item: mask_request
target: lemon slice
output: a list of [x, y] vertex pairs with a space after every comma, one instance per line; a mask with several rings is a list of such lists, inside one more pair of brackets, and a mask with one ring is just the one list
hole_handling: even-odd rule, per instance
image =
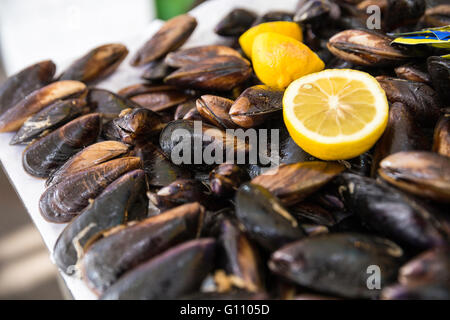
[[388, 102], [384, 91], [375, 78], [366, 73], [354, 70], [344, 69], [329, 69], [320, 72], [307, 75], [291, 83], [285, 92], [283, 100], [283, 114], [285, 123], [292, 138], [305, 151], [322, 160], [337, 160], [350, 159], [356, 157], [370, 149], [382, 135], [387, 125], [389, 109]]

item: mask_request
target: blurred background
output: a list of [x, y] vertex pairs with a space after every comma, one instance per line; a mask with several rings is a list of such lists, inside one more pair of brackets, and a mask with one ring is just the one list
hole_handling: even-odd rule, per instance
[[[8, 76], [35, 62], [50, 58], [57, 64], [81, 55], [101, 43], [119, 42], [134, 35], [144, 28], [155, 18], [166, 19], [187, 11], [203, 1], [189, 0], [0, 0], [0, 86]], [[0, 299], [60, 299], [69, 297], [58, 275], [56, 268], [50, 261], [49, 254], [38, 232], [10, 184], [2, 166], [0, 170]]]

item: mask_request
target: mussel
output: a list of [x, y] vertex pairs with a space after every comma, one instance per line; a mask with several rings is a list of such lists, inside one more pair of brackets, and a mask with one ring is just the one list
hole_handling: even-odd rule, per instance
[[192, 98], [190, 95], [178, 90], [174, 90], [173, 88], [169, 90], [165, 90], [140, 94], [132, 97], [131, 100], [137, 104], [143, 107], [153, 111], [163, 111], [170, 108], [185, 102]]
[[230, 36], [235, 37], [239, 36], [252, 26], [257, 17], [255, 13], [246, 9], [236, 8], [231, 11], [223, 18], [220, 21], [216, 26], [214, 30], [218, 35], [225, 36]]
[[450, 115], [444, 115], [441, 119], [436, 126], [434, 136], [433, 151], [450, 158]]
[[53, 256], [58, 267], [67, 274], [72, 274], [79, 271], [77, 265], [84, 254], [86, 247], [103, 231], [125, 223], [131, 221], [145, 218], [147, 213], [147, 201], [145, 195], [145, 176], [143, 170], [135, 170], [122, 176], [111, 184], [97, 197], [91, 203], [83, 212], [66, 227], [59, 237], [55, 244]]
[[368, 66], [382, 66], [391, 65], [408, 59], [410, 57], [404, 52], [391, 46], [392, 39], [381, 34], [366, 30], [360, 30], [355, 29], [351, 30], [346, 30], [339, 33], [330, 38], [327, 47], [334, 55], [340, 58], [351, 62], [357, 65]]
[[196, 100], [190, 100], [186, 102], [179, 104], [175, 111], [173, 120], [180, 120], [184, 118], [188, 112], [195, 109], [196, 111]]
[[434, 56], [427, 59], [428, 71], [430, 75], [433, 85], [434, 89], [438, 92], [442, 102], [448, 104], [448, 101], [450, 101], [450, 59], [445, 58], [441, 57]]
[[34, 139], [44, 135], [48, 133], [52, 130], [59, 127], [72, 120], [78, 116], [89, 111], [89, 108], [84, 99], [69, 99], [55, 102], [32, 116], [28, 119], [25, 122], [10, 142], [11, 145], [27, 143]]
[[246, 170], [239, 166], [235, 164], [225, 163], [220, 165], [210, 172], [209, 178], [211, 191], [218, 197], [230, 197], [234, 195], [235, 191], [239, 188], [241, 184], [250, 180], [250, 178]]
[[374, 150], [374, 157], [372, 167], [372, 176], [375, 176], [380, 162], [386, 157], [397, 152], [415, 150], [425, 150], [430, 149], [430, 143], [428, 140], [424, 131], [417, 123], [414, 112], [402, 103], [398, 102], [392, 104], [389, 111], [389, 119], [387, 127], [381, 138], [377, 143]]
[[390, 103], [401, 102], [409, 109], [415, 120], [418, 124], [424, 127], [434, 127], [434, 126], [440, 115], [441, 102], [437, 93], [431, 87], [424, 83], [386, 77], [376, 77], [382, 88], [383, 88]]
[[24, 97], [16, 104], [10, 108], [0, 116], [0, 132], [8, 132], [17, 131], [24, 123], [28, 118], [49, 105], [61, 99], [79, 96], [86, 92], [86, 85], [78, 81], [66, 80], [62, 81], [54, 82], [46, 86], [36, 90]]
[[356, 215], [368, 226], [372, 229], [401, 244], [416, 249], [427, 249], [441, 245], [446, 242], [443, 232], [435, 219], [427, 209], [422, 205], [398, 191], [390, 187], [381, 184], [372, 179], [349, 173], [342, 173], [339, 178], [340, 192], [343, 196], [346, 207]]
[[201, 115], [205, 119], [209, 122], [218, 127], [225, 129], [231, 129], [239, 127], [232, 121], [229, 111], [235, 101], [229, 99], [217, 96], [211, 95], [204, 95], [198, 99], [197, 98], [196, 105], [197, 110]]
[[32, 92], [41, 88], [51, 82], [56, 70], [55, 64], [49, 60], [45, 60], [29, 66], [8, 78], [0, 87], [0, 115], [7, 110], [15, 105], [26, 96]]
[[404, 285], [411, 285], [429, 283], [438, 283], [436, 282], [446, 283], [450, 283], [450, 247], [445, 246], [426, 251], [418, 256], [417, 256], [401, 267], [399, 271], [399, 282]]
[[427, 70], [426, 71], [426, 67], [427, 66], [409, 63], [395, 68], [395, 72], [397, 76], [398, 77], [405, 80], [413, 81], [418, 82], [429, 83], [431, 82], [431, 78]]
[[[268, 265], [272, 271], [300, 285], [322, 292], [349, 298], [375, 298], [380, 294], [380, 290], [394, 281], [403, 255], [403, 250], [396, 244], [386, 239], [373, 236], [353, 233], [343, 233], [339, 234], [332, 234], [308, 238], [290, 244], [273, 253]], [[378, 285], [370, 280], [375, 266], [379, 271], [379, 281]]]
[[88, 206], [90, 200], [95, 198], [109, 185], [122, 175], [130, 171], [141, 168], [140, 158], [134, 157], [125, 157], [106, 162], [70, 175], [59, 183], [51, 186], [44, 192], [40, 199], [39, 204], [40, 210], [43, 217], [50, 222], [59, 223], [63, 223], [71, 221], [75, 216], [79, 215], [82, 210]]
[[155, 112], [142, 108], [136, 108], [132, 109], [126, 109], [121, 112], [118, 118], [115, 119], [106, 125], [106, 129], [104, 130], [104, 134], [108, 139], [115, 140], [119, 140], [127, 144], [134, 145], [142, 141], [146, 141], [153, 136], [157, 136], [165, 125], [161, 116]]
[[146, 80], [151, 81], [159, 81], [163, 79], [170, 74], [173, 70], [173, 69], [162, 60], [157, 60], [148, 64], [141, 77]]
[[228, 160], [232, 161], [237, 158], [237, 161], [244, 161], [252, 146], [241, 137], [237, 135], [232, 135], [218, 128], [206, 124], [199, 121], [185, 120], [177, 120], [169, 123], [162, 131], [160, 137], [160, 145], [167, 158], [177, 165], [190, 165], [206, 167], [218, 163], [223, 163]]
[[218, 56], [213, 58], [207, 59], [200, 62], [187, 65], [182, 67], [165, 78], [165, 83], [177, 86], [205, 90], [227, 91], [232, 89], [247, 80], [252, 75], [252, 69], [249, 62], [243, 58], [232, 56]]
[[46, 182], [46, 186], [59, 183], [71, 175], [95, 166], [123, 155], [129, 151], [129, 147], [121, 142], [113, 141], [103, 141], [91, 145], [83, 149], [73, 156], [58, 169], [52, 173]]
[[450, 300], [450, 287], [449, 283], [442, 282], [444, 283], [429, 283], [414, 285], [394, 285], [386, 288], [382, 291], [381, 299], [386, 300]]
[[150, 193], [149, 196], [151, 202], [157, 207], [163, 210], [175, 207], [185, 203], [198, 202], [202, 203], [207, 197], [208, 190], [205, 185], [201, 182], [195, 179], [180, 179], [175, 181], [161, 189], [156, 193]]
[[184, 14], [168, 20], [151, 39], [146, 42], [138, 51], [132, 59], [130, 63], [134, 66], [138, 66], [152, 62], [165, 56], [168, 52], [173, 51], [182, 46], [196, 28], [197, 22], [195, 18], [187, 14]]
[[398, 27], [403, 27], [409, 25], [415, 25], [425, 12], [426, 4], [426, 0], [388, 0], [383, 21], [385, 29], [390, 30], [394, 29]]
[[169, 185], [177, 180], [184, 179], [189, 179], [193, 177], [193, 173], [185, 168], [174, 164], [166, 157], [162, 150], [151, 142], [147, 142], [144, 144], [139, 144], [133, 149], [133, 154], [141, 159], [142, 165], [147, 177], [147, 182], [151, 188], [161, 188]]
[[242, 58], [241, 54], [237, 51], [227, 46], [217, 45], [209, 45], [207, 46], [203, 46], [190, 48], [181, 50], [168, 54], [165, 59], [165, 63], [170, 66], [175, 68], [179, 68], [187, 66], [191, 64], [203, 62], [205, 60], [215, 58], [221, 56], [232, 56], [238, 58]]
[[137, 223], [133, 222], [104, 232], [102, 238], [89, 247], [82, 260], [82, 266], [83, 278], [91, 288], [100, 294], [118, 280], [120, 276], [139, 264], [163, 252], [173, 246], [197, 236], [205, 210], [199, 203], [192, 203], [180, 206], [155, 217], [151, 217]]
[[198, 290], [203, 280], [212, 269], [214, 260], [216, 243], [214, 239], [206, 238], [205, 239], [193, 240], [179, 245], [151, 259], [125, 274], [100, 297], [104, 300], [146, 300], [175, 299], [194, 292]]
[[243, 184], [236, 194], [235, 203], [236, 201], [236, 216], [251, 238], [268, 251], [273, 251], [290, 242], [300, 239], [305, 236], [305, 233], [299, 225], [297, 221], [283, 206], [279, 200], [266, 189], [258, 185], [250, 184]]
[[423, 19], [427, 27], [444, 27], [450, 24], [450, 6], [447, 2], [447, 4], [443, 4], [432, 7], [427, 9], [424, 14]]
[[118, 67], [128, 54], [127, 48], [121, 44], [106, 44], [93, 49], [70, 65], [60, 76], [60, 80], [77, 80], [86, 83], [91, 83], [112, 74]]
[[266, 172], [258, 176], [252, 180], [252, 184], [260, 185], [276, 196], [286, 205], [291, 205], [299, 202], [316, 191], [330, 181], [346, 168], [339, 164], [331, 162], [325, 162], [313, 161], [311, 162], [303, 162], [287, 165], [282, 165]]
[[131, 108], [138, 108], [142, 106], [126, 98], [120, 96], [114, 93], [107, 90], [95, 88], [90, 88], [87, 97], [87, 101], [89, 106], [96, 112], [102, 114], [103, 119], [107, 120], [111, 120], [117, 117], [123, 110]]
[[304, 23], [312, 21], [316, 21], [320, 19], [324, 19], [326, 15], [330, 15], [332, 19], [337, 19], [340, 15], [340, 10], [338, 5], [332, 1], [326, 0], [298, 0], [296, 11], [293, 20], [298, 23]]
[[99, 114], [89, 114], [73, 120], [55, 131], [32, 143], [24, 150], [22, 158], [24, 169], [31, 175], [42, 178], [47, 178], [52, 172], [56, 170], [68, 160], [72, 156], [85, 147], [95, 142], [99, 135], [101, 128], [101, 118]]
[[247, 128], [251, 128], [261, 124], [275, 113], [280, 111], [282, 108], [283, 91], [270, 88], [264, 85], [257, 85], [247, 89], [239, 96], [231, 107], [229, 113], [233, 122], [242, 127]]
[[263, 291], [263, 277], [261, 272], [260, 257], [254, 246], [250, 242], [245, 234], [241, 231], [229, 220], [224, 220], [220, 227], [221, 229], [220, 242], [222, 249], [223, 256], [221, 258], [224, 269], [227, 274], [226, 281], [230, 281], [232, 286], [252, 292]]
[[450, 159], [432, 152], [420, 151], [411, 151], [407, 152], [402, 152], [394, 154], [384, 159], [380, 164], [379, 175], [389, 183], [401, 189], [420, 197], [423, 197], [442, 202], [450, 202]]

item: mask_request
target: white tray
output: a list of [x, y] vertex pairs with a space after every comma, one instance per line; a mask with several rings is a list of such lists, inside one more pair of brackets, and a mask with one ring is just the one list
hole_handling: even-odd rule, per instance
[[[30, 176], [22, 169], [22, 156], [23, 146], [10, 146], [9, 142], [14, 135], [13, 133], [2, 133], [0, 137], [0, 159], [9, 178], [39, 231], [51, 255], [56, 239], [66, 226], [46, 222], [40, 215], [38, 207], [39, 198], [44, 191], [44, 181]], [[220, 19], [232, 9], [237, 7], [250, 9], [261, 14], [271, 10], [293, 11], [298, 0], [209, 0], [190, 12], [198, 20], [198, 27], [184, 47], [211, 44], [219, 42], [221, 38], [213, 33], [213, 29]], [[112, 91], [116, 91], [126, 86], [141, 82], [140, 76], [143, 69], [132, 68], [129, 64], [129, 60], [140, 46], [152, 36], [161, 26], [162, 21], [154, 21], [144, 31], [137, 30], [136, 35], [124, 43], [130, 51], [129, 55], [114, 74], [97, 86]], [[75, 299], [95, 299], [96, 297], [80, 279], [61, 274]], [[65, 66], [58, 66], [59, 71], [63, 70]]]

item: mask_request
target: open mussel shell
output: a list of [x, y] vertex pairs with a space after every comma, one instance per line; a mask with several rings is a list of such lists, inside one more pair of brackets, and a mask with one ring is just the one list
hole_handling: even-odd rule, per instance
[[150, 142], [146, 142], [145, 144], [139, 144], [133, 149], [133, 154], [141, 159], [142, 165], [147, 177], [149, 187], [160, 188], [167, 186], [177, 180], [182, 179], [189, 179], [193, 177], [193, 173], [185, 168], [174, 164], [168, 159], [160, 148]]
[[424, 83], [386, 77], [377, 77], [378, 81], [385, 92], [388, 100], [391, 103], [399, 102], [405, 105], [409, 109], [415, 120], [418, 124], [424, 127], [434, 127], [434, 126], [440, 115], [441, 101], [436, 91], [426, 84]]
[[211, 238], [206, 238], [186, 242], [175, 247], [161, 254], [138, 266], [124, 275], [100, 297], [104, 300], [146, 300], [175, 299], [194, 292], [198, 290], [202, 282], [214, 266], [214, 262], [216, 242]]
[[17, 104], [10, 108], [0, 116], [0, 132], [10, 132], [19, 130], [28, 118], [56, 101], [70, 97], [76, 97], [81, 95], [86, 92], [86, 85], [79, 81], [65, 80], [55, 82], [34, 91], [22, 99]]
[[164, 126], [163, 119], [159, 114], [150, 110], [142, 108], [136, 108], [132, 109], [126, 109], [115, 119], [106, 126], [106, 130], [104, 130], [104, 134], [108, 139], [121, 141], [127, 144], [134, 145], [142, 141], [147, 141], [150, 137], [158, 135]]
[[100, 113], [105, 120], [111, 120], [117, 117], [123, 110], [131, 108], [137, 108], [141, 106], [134, 102], [126, 98], [120, 96], [114, 93], [103, 89], [93, 88], [89, 90], [87, 97], [87, 102], [90, 107], [96, 112]]
[[26, 172], [34, 176], [42, 178], [48, 178], [50, 174], [61, 166], [72, 156], [85, 147], [95, 142], [99, 135], [101, 128], [101, 118], [99, 114], [89, 114], [71, 121], [71, 122], [43, 137], [29, 145], [24, 151], [22, 157], [23, 166]]
[[441, 119], [436, 126], [434, 136], [433, 151], [450, 158], [450, 115], [444, 115]]
[[237, 58], [242, 58], [241, 54], [237, 51], [227, 46], [217, 45], [209, 45], [203, 46], [190, 48], [181, 50], [174, 52], [168, 54], [165, 59], [165, 63], [170, 66], [175, 68], [179, 68], [187, 66], [194, 63], [200, 63], [205, 60], [218, 57], [219, 56], [233, 56]]
[[245, 140], [235, 135], [232, 135], [216, 127], [198, 121], [186, 120], [177, 120], [169, 123], [162, 131], [160, 137], [160, 145], [167, 158], [177, 165], [202, 166], [210, 166], [217, 163], [224, 163], [228, 158], [244, 160], [251, 147]]
[[403, 255], [402, 249], [394, 243], [386, 239], [373, 236], [353, 233], [343, 233], [339, 234], [331, 234], [308, 238], [290, 244], [273, 253], [269, 263], [271, 271], [300, 285], [322, 292], [349, 298], [376, 298], [380, 293], [380, 289], [368, 289], [368, 267], [374, 265], [379, 267], [381, 271], [380, 279], [382, 288], [394, 281]]
[[338, 163], [317, 161], [303, 162], [287, 165], [282, 165], [266, 172], [258, 176], [252, 180], [252, 184], [260, 185], [276, 196], [286, 205], [292, 205], [299, 202], [319, 189], [333, 179], [338, 174], [345, 170], [344, 166]]
[[431, 146], [423, 129], [418, 125], [413, 112], [406, 106], [403, 103], [397, 102], [390, 106], [388, 124], [386, 129], [382, 136], [375, 146], [372, 168], [372, 176], [375, 176], [380, 163], [383, 159], [392, 154], [403, 151], [418, 150], [429, 150]]
[[89, 107], [87, 107], [84, 99], [70, 99], [66, 100], [58, 101], [50, 105], [29, 118], [25, 122], [20, 129], [12, 139], [10, 143], [12, 145], [27, 143], [34, 139], [44, 135], [54, 129], [59, 127], [72, 120], [78, 116], [89, 111]]
[[83, 149], [73, 156], [66, 162], [59, 169], [52, 173], [46, 182], [47, 186], [59, 183], [69, 176], [100, 164], [123, 155], [129, 151], [129, 147], [121, 142], [113, 141], [103, 141], [91, 145]]
[[235, 164], [229, 163], [225, 163], [220, 165], [211, 171], [209, 175], [209, 181], [211, 190], [216, 196], [221, 197], [229, 197], [233, 196], [235, 192], [240, 186], [242, 184], [250, 180], [250, 177], [245, 169]]
[[379, 183], [372, 179], [348, 173], [342, 173], [336, 182], [340, 185], [339, 190], [343, 197], [346, 207], [363, 221], [370, 228], [401, 244], [414, 249], [426, 249], [438, 246], [444, 244], [446, 241], [439, 225], [428, 209], [411, 198], [393, 188]]
[[188, 14], [180, 15], [167, 21], [152, 38], [143, 45], [131, 60], [131, 64], [134, 66], [138, 66], [149, 63], [163, 57], [168, 53], [175, 50], [184, 44], [184, 43], [189, 37], [195, 29], [197, 25], [196, 19]]
[[340, 58], [351, 62], [357, 65], [368, 66], [384, 66], [398, 63], [410, 58], [407, 54], [400, 50], [391, 46], [392, 39], [381, 34], [366, 30], [351, 29], [343, 31], [333, 36], [329, 41], [327, 46], [331, 53]]
[[41, 88], [51, 82], [56, 70], [55, 64], [49, 60], [45, 60], [29, 66], [8, 78], [0, 87], [0, 115], [7, 110], [15, 105], [26, 96], [32, 92]]
[[438, 92], [442, 102], [447, 103], [450, 101], [450, 59], [440, 57], [435, 56], [427, 58], [428, 71], [431, 77], [434, 89]]
[[389, 183], [403, 190], [420, 197], [423, 197], [442, 202], [450, 202], [450, 158], [432, 152], [420, 151], [410, 151], [397, 153], [386, 158], [380, 163], [379, 175]]
[[145, 173], [141, 170], [135, 170], [124, 175], [112, 183], [97, 197], [91, 203], [83, 212], [66, 227], [59, 237], [55, 245], [53, 256], [58, 267], [67, 274], [72, 274], [79, 271], [77, 265], [90, 241], [94, 241], [96, 236], [103, 231], [125, 223], [131, 221], [145, 218], [147, 214], [148, 201], [145, 196], [146, 185], [145, 182]]
[[62, 73], [59, 79], [62, 80], [77, 80], [86, 83], [91, 83], [112, 74], [118, 67], [128, 54], [128, 50], [123, 44], [106, 44], [93, 49], [85, 55], [77, 60], [64, 71]]
[[266, 189], [258, 185], [250, 184], [243, 184], [236, 194], [235, 203], [236, 201], [236, 216], [251, 238], [268, 251], [273, 251], [288, 243], [299, 239], [305, 236], [305, 232], [301, 228], [296, 220], [283, 206], [279, 200]]
[[238, 37], [251, 27], [255, 20], [256, 20], [257, 16], [254, 12], [244, 9], [240, 8], [236, 8], [231, 11], [223, 18], [219, 22], [214, 29], [215, 33], [219, 35], [224, 36]]
[[232, 89], [247, 80], [252, 75], [252, 69], [249, 62], [246, 59], [233, 56], [218, 56], [213, 58], [204, 60], [197, 63], [186, 65], [171, 74], [164, 79], [165, 83], [177, 86], [203, 90], [208, 90], [227, 91]]
[[211, 95], [204, 95], [198, 99], [197, 98], [196, 105], [197, 111], [201, 114], [202, 118], [206, 119], [207, 121], [216, 126], [225, 129], [231, 129], [239, 127], [230, 119], [229, 111], [234, 102], [234, 101], [229, 99], [217, 96]]
[[79, 215], [81, 211], [89, 205], [89, 200], [97, 197], [105, 188], [122, 175], [130, 171], [138, 169], [141, 167], [140, 159], [136, 157], [126, 157], [115, 159], [81, 171], [69, 176], [60, 182], [49, 187], [40, 198], [39, 205], [42, 216], [49, 222], [60, 223], [70, 222], [75, 216]]
[[282, 108], [282, 100], [284, 91], [271, 88], [264, 85], [257, 85], [247, 89], [239, 96], [231, 107], [229, 113], [233, 122], [244, 128], [251, 128], [261, 124], [275, 113], [280, 111]]
[[260, 258], [256, 249], [250, 242], [245, 234], [229, 220], [224, 220], [220, 226], [221, 231], [220, 236], [220, 242], [222, 249], [222, 253], [221, 260], [228, 279], [234, 287], [252, 292], [263, 291], [263, 276], [261, 272]]
[[157, 216], [148, 218], [138, 223], [133, 222], [127, 225], [118, 227], [104, 233], [102, 238], [89, 247], [82, 260], [82, 267], [83, 277], [89, 287], [99, 294], [103, 292], [118, 280], [120, 276], [139, 264], [163, 252], [173, 246], [196, 237], [203, 219], [205, 210], [199, 203], [191, 203], [176, 208]]

